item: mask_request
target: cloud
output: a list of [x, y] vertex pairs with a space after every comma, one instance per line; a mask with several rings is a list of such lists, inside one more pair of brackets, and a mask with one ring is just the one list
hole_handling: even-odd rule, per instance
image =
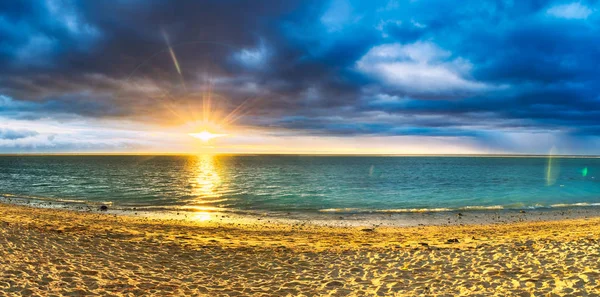
[[142, 125], [128, 121], [119, 120], [107, 121], [100, 121], [82, 118], [64, 120], [58, 121], [45, 118], [33, 121], [25, 119], [16, 120], [4, 118], [0, 114], [0, 123], [6, 126], [0, 128], [0, 153], [27, 152], [118, 152], [156, 149], [161, 146], [161, 142], [176, 144], [181, 141], [181, 137], [190, 138], [184, 133], [167, 133], [154, 131], [155, 127]]
[[73, 1], [67, 0], [46, 0], [46, 6], [50, 15], [57, 20], [72, 34], [78, 35], [79, 38], [86, 37], [97, 37], [99, 33], [98, 29], [90, 24], [82, 20], [82, 18]]
[[573, 3], [558, 5], [551, 7], [545, 12], [550, 15], [558, 18], [571, 19], [587, 19], [590, 14], [592, 14], [593, 10], [579, 2], [573, 2]]
[[329, 32], [334, 32], [342, 30], [347, 24], [351, 23], [356, 22], [359, 17], [353, 14], [353, 8], [348, 0], [331, 0], [329, 6], [325, 12], [321, 17], [322, 24], [326, 27]]
[[30, 38], [27, 43], [20, 48], [16, 52], [16, 59], [21, 65], [40, 66], [44, 66], [50, 64], [51, 62], [48, 58], [55, 49], [57, 45], [56, 41], [44, 35], [40, 34], [41, 35], [35, 35]]
[[411, 19], [410, 22], [404, 22], [397, 19], [388, 19], [390, 20], [381, 21], [377, 24], [376, 29], [382, 32], [382, 37], [389, 39], [393, 39], [397, 41], [405, 43], [418, 41], [422, 36], [426, 34], [426, 28], [427, 26], [416, 21]]
[[35, 136], [39, 134], [35, 131], [27, 130], [23, 130], [21, 129], [17, 130], [8, 128], [0, 128], [0, 139], [7, 140], [13, 140], [26, 138]]
[[390, 87], [409, 93], [447, 93], [481, 91], [492, 88], [491, 86], [466, 78], [472, 67], [469, 62], [461, 58], [452, 58], [452, 54], [429, 42], [416, 42], [411, 44], [386, 44], [373, 47], [355, 64], [357, 70], [378, 80]]
[[[583, 2], [467, 0], [463, 5], [441, 0], [402, 1], [314, 0], [267, 1], [230, 3], [221, 1], [116, 1], [110, 5], [94, 1], [23, 0], [0, 2], [0, 117], [3, 121], [18, 120], [19, 126], [5, 126], [11, 129], [37, 131], [40, 135], [4, 142], [30, 149], [46, 147], [51, 149], [148, 147], [135, 133], [102, 132], [101, 136], [112, 140], [102, 143], [76, 133], [69, 136], [23, 124], [52, 121], [64, 129], [81, 120], [91, 128], [87, 135], [96, 135], [106, 125], [126, 120], [141, 125], [158, 125], [162, 129], [183, 126], [201, 116], [205, 95], [210, 93], [214, 119], [225, 118], [232, 111], [239, 115], [232, 125], [272, 131], [278, 135], [316, 135], [320, 137], [397, 137], [419, 136], [436, 138], [457, 139], [491, 149], [541, 151], [542, 144], [527, 146], [516, 142], [542, 142], [532, 135], [548, 135], [549, 139], [588, 142], [600, 132], [600, 72], [596, 66], [600, 61], [598, 32], [600, 28], [591, 5]], [[162, 35], [165, 31], [180, 67], [178, 72]], [[493, 139], [508, 139], [517, 144], [506, 146]]]
[[259, 69], [267, 66], [266, 64], [268, 61], [269, 52], [265, 44], [261, 41], [257, 47], [253, 48], [246, 48], [242, 49], [234, 54], [235, 59], [239, 61], [243, 66], [256, 69]]

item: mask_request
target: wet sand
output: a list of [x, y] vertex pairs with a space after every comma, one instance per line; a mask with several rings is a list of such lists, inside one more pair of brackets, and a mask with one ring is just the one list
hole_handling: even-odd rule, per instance
[[288, 224], [261, 222], [239, 224], [234, 221], [211, 220], [200, 222], [178, 220], [152, 219], [95, 212], [80, 212], [0, 204], [0, 295], [50, 296], [55, 295], [97, 295], [110, 296], [135, 295], [266, 296], [413, 296], [417, 295], [446, 296], [462, 295], [487, 296], [581, 296], [600, 295], [600, 218], [595, 217], [536, 222], [522, 222], [410, 227], [331, 227], [306, 223]]

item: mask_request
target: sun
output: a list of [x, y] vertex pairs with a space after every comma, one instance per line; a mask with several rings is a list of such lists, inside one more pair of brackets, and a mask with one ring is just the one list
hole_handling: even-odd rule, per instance
[[196, 138], [197, 138], [205, 142], [207, 142], [215, 138], [226, 136], [228, 134], [215, 134], [204, 130], [204, 131], [197, 133], [191, 133], [187, 134], [193, 137]]

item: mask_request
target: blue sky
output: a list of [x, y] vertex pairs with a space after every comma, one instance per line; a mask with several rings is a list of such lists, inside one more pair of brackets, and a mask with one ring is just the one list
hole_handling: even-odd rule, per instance
[[[194, 152], [200, 150], [227, 152], [378, 153], [505, 153], [546, 154], [552, 150], [562, 154], [600, 154], [600, 31], [600, 4], [586, 1], [384, 1], [94, 1], [21, 1], [0, 2], [0, 153], [53, 152]], [[205, 144], [187, 135], [203, 130], [228, 135]]]

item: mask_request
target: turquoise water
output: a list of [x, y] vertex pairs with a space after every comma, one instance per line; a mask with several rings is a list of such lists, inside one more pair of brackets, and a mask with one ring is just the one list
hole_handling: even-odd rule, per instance
[[251, 212], [397, 212], [487, 209], [553, 208], [571, 205], [600, 205], [600, 159], [587, 158], [443, 157], [346, 157], [318, 156], [208, 156], [0, 156], [0, 195], [34, 200], [109, 203], [116, 208], [192, 210], [207, 210]]

